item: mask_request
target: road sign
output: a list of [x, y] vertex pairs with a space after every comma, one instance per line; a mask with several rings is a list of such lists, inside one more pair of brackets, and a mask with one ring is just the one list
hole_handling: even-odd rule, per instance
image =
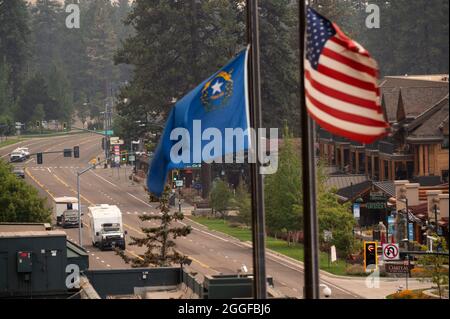
[[175, 181], [176, 187], [183, 187], [184, 183], [184, 181], [182, 180], [177, 180]]
[[360, 219], [360, 211], [361, 205], [358, 203], [354, 203], [353, 206], [353, 214], [354, 218], [358, 219], [359, 217]]
[[333, 238], [332, 232], [327, 230], [324, 230], [324, 241], [327, 242], [331, 241]]
[[130, 162], [134, 162], [135, 160], [135, 156], [133, 155], [129, 155], [129, 157], [128, 157]]
[[124, 145], [124, 141], [117, 138], [118, 139], [114, 138], [110, 138], [110, 144], [113, 145]]
[[414, 241], [414, 225], [413, 223], [409, 223], [408, 226], [408, 231], [409, 235], [408, 238], [410, 241]]
[[383, 247], [383, 260], [387, 261], [398, 260], [400, 259], [399, 249], [399, 245], [397, 244], [384, 244]]
[[378, 265], [377, 244], [377, 242], [364, 242], [364, 268], [365, 272], [370, 271], [374, 271], [377, 269]]
[[331, 250], [330, 254], [331, 254], [330, 258], [331, 262], [335, 262], [337, 261], [337, 257], [336, 246], [332, 245], [334, 246], [331, 246]]
[[390, 263], [386, 263], [385, 266], [385, 271], [388, 273], [401, 274], [405, 274], [409, 273], [410, 270], [414, 268], [414, 266], [412, 265], [404, 264]]

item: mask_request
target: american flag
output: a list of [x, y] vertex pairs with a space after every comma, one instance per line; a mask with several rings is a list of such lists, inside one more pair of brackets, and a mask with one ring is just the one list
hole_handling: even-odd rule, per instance
[[362, 46], [345, 35], [338, 26], [326, 19], [311, 8], [307, 9], [307, 49], [305, 63], [305, 93], [307, 108], [310, 115], [321, 127], [336, 135], [345, 137], [351, 140], [366, 144], [370, 144], [386, 135], [388, 131], [389, 126], [384, 117], [380, 102], [380, 91], [378, 85], [378, 67], [376, 62]]

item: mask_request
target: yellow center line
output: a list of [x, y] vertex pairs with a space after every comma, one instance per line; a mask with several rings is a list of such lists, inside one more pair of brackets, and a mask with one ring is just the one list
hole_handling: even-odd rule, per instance
[[[42, 188], [54, 199], [55, 197], [46, 189], [44, 189], [44, 185], [39, 182], [36, 178], [29, 173], [28, 168], [24, 169], [28, 175]], [[77, 192], [72, 188], [63, 180], [55, 174], [53, 172], [52, 174], [55, 178], [57, 180], [62, 184], [68, 188], [73, 192], [77, 194]], [[140, 235], [145, 236], [146, 234], [136, 228], [124, 223], [124, 227], [135, 232]], [[209, 269], [212, 268], [208, 265], [200, 261], [189, 255], [186, 256], [201, 266], [205, 268]], [[128, 250], [124, 250], [128, 253], [138, 259], [143, 260], [145, 260], [143, 258], [132, 251]], [[95, 204], [86, 198], [84, 196], [80, 195], [81, 198], [88, 203], [93, 206], [95, 205]], [[86, 223], [83, 223], [88, 229], [89, 227]]]

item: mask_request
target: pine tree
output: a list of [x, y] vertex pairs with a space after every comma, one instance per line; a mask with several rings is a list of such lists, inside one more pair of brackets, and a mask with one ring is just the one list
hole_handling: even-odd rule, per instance
[[31, 16], [32, 44], [32, 71], [41, 73], [45, 78], [51, 72], [53, 61], [60, 58], [60, 54], [59, 50], [61, 46], [61, 30], [65, 29], [63, 22], [62, 8], [61, 3], [55, 0], [37, 0], [35, 4], [30, 7]]
[[28, 14], [25, 1], [23, 0], [8, 1], [0, 0], [0, 64], [4, 63], [8, 65], [11, 69], [9, 76], [10, 83], [14, 100], [17, 100], [24, 77], [24, 71], [26, 64], [28, 52], [29, 31], [28, 20]]
[[252, 209], [251, 202], [251, 196], [248, 190], [248, 187], [241, 178], [239, 185], [236, 190], [235, 196], [233, 199], [233, 203], [239, 210], [238, 216], [239, 216], [241, 222], [245, 223], [247, 226], [251, 226], [251, 217], [252, 217], [251, 213]]
[[148, 215], [140, 216], [141, 221], [159, 221], [160, 225], [156, 227], [143, 227], [142, 231], [147, 236], [143, 238], [131, 237], [132, 241], [129, 245], [141, 247], [146, 247], [147, 251], [138, 258], [130, 258], [122, 250], [116, 250], [116, 253], [122, 257], [126, 263], [131, 263], [133, 267], [148, 267], [151, 265], [159, 267], [167, 267], [173, 265], [187, 264], [189, 260], [188, 257], [181, 254], [174, 249], [176, 245], [175, 240], [180, 237], [185, 237], [191, 233], [191, 226], [175, 227], [171, 227], [172, 223], [184, 220], [184, 215], [179, 212], [170, 213], [169, 198], [171, 191], [167, 186], [164, 192], [160, 199], [160, 203], [159, 207], [161, 215], [148, 216]]
[[265, 177], [265, 198], [267, 225], [268, 229], [274, 233], [298, 231], [302, 228], [302, 188], [300, 151], [294, 144], [292, 132], [285, 126], [283, 137], [283, 144], [280, 149], [279, 154], [279, 165], [278, 170], [275, 174]]

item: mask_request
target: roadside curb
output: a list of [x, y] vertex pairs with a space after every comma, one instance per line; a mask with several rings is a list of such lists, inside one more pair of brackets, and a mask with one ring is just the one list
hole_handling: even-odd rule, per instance
[[[273, 257], [283, 259], [288, 262], [298, 267], [302, 270], [304, 270], [304, 262], [300, 261], [288, 256], [279, 253], [270, 249], [265, 250]], [[364, 280], [368, 277], [358, 276], [342, 276], [333, 274], [328, 272], [324, 270], [319, 270], [320, 274], [326, 279], [326, 277], [335, 279], [350, 280]], [[212, 230], [206, 226], [193, 220], [189, 218], [188, 219], [192, 222], [198, 225], [211, 231], [221, 235], [227, 238], [233, 239], [240, 242], [243, 245], [249, 248], [252, 248], [252, 243], [248, 241], [241, 241], [237, 238], [221, 232], [220, 231]], [[388, 282], [393, 280], [390, 278], [385, 278], [381, 277], [380, 280]]]

